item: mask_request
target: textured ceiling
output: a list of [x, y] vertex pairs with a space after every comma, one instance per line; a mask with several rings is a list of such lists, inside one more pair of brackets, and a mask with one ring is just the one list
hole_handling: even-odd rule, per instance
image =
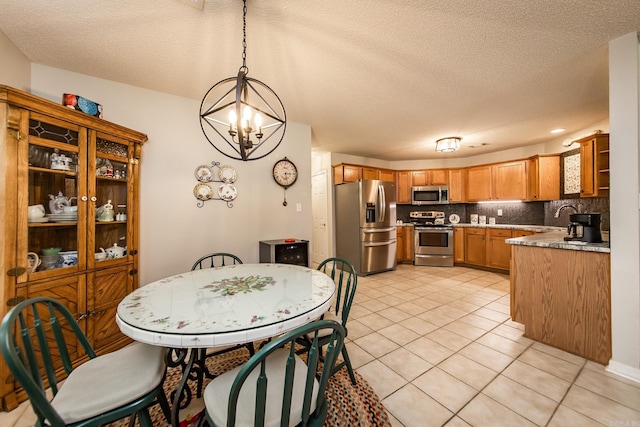
[[[389, 160], [466, 156], [544, 142], [553, 138], [549, 131], [560, 126], [570, 132], [586, 128], [608, 117], [608, 41], [640, 29], [640, 0], [352, 0], [249, 0], [247, 22], [247, 61], [249, 76], [267, 83], [282, 98], [289, 120], [312, 125], [313, 148]], [[204, 0], [204, 10], [187, 5], [192, 0], [120, 0], [98, 1], [74, 0], [0, 0], [0, 29], [33, 62], [199, 100], [214, 83], [236, 74], [242, 63], [242, 2], [238, 0]], [[463, 137], [461, 151], [444, 155], [434, 151], [434, 140], [454, 134]]]

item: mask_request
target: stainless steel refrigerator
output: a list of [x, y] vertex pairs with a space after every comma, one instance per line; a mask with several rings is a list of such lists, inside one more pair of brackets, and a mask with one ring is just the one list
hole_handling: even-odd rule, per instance
[[397, 244], [396, 239], [396, 216], [395, 183], [376, 180], [362, 180], [354, 183], [341, 184], [335, 187], [336, 243], [336, 256], [346, 259], [354, 266], [358, 275], [366, 275], [395, 269]]

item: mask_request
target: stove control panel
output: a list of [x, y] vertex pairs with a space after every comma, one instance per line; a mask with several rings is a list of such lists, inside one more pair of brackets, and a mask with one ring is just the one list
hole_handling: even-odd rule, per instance
[[425, 219], [443, 219], [445, 218], [445, 214], [444, 212], [436, 211], [414, 211], [409, 213], [410, 218]]

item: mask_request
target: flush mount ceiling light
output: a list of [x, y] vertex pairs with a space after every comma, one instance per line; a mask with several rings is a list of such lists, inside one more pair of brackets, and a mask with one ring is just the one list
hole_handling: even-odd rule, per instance
[[222, 154], [233, 159], [247, 161], [263, 158], [275, 150], [282, 141], [286, 128], [286, 115], [283, 104], [275, 92], [268, 85], [247, 76], [248, 70], [246, 63], [246, 17], [247, 11], [246, 0], [243, 0], [243, 41], [242, 64], [236, 77], [230, 77], [217, 83], [205, 94], [200, 107], [200, 121], [202, 130], [209, 143]]
[[564, 132], [567, 129], [563, 128], [558, 128], [554, 129], [550, 131], [552, 134], [556, 134]]
[[458, 137], [445, 137], [447, 138], [442, 138], [436, 141], [436, 149], [434, 149], [438, 152], [454, 152], [460, 149], [460, 142], [462, 138]]

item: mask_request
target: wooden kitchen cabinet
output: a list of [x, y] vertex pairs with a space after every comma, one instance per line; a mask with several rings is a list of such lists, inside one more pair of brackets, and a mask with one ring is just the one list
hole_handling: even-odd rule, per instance
[[527, 195], [526, 199], [530, 201], [535, 201], [560, 200], [560, 155], [553, 155], [537, 155], [528, 159], [527, 164], [528, 168], [527, 175]]
[[465, 241], [464, 245], [465, 255], [465, 263], [474, 265], [485, 266], [486, 264], [486, 249], [485, 228], [465, 228], [465, 235], [464, 233]]
[[577, 141], [580, 145], [580, 176], [581, 184], [580, 197], [609, 197], [609, 134], [595, 134]]
[[378, 169], [374, 168], [367, 167], [363, 167], [362, 170], [362, 179], [367, 180], [379, 180], [380, 178], [380, 172]]
[[448, 169], [449, 195], [449, 203], [461, 203], [466, 201], [465, 191], [466, 183], [466, 169]]
[[397, 263], [406, 262], [413, 262], [414, 254], [414, 228], [411, 226], [398, 226], [396, 235], [397, 243]]
[[492, 166], [491, 174], [492, 182], [492, 195], [491, 200], [525, 200], [527, 197], [527, 173], [525, 160], [516, 161], [496, 164]]
[[334, 184], [336, 185], [351, 182], [355, 182], [362, 179], [362, 167], [360, 166], [345, 164], [339, 164], [333, 166], [334, 178]]
[[396, 189], [397, 197], [396, 204], [411, 204], [412, 171], [398, 171], [396, 174]]
[[430, 170], [412, 171], [412, 186], [427, 186], [444, 185], [448, 185], [448, 175], [447, 170], [443, 169], [434, 169]]
[[483, 165], [481, 166], [476, 166], [467, 168], [467, 178], [466, 183], [467, 201], [472, 202], [491, 200], [492, 194], [492, 170], [490, 165]]
[[[2, 316], [14, 305], [27, 298], [45, 295], [61, 300], [75, 315], [97, 354], [110, 352], [130, 342], [119, 330], [115, 322], [116, 307], [122, 298], [138, 286], [138, 189], [141, 146], [147, 139], [146, 135], [6, 86], [0, 86], [0, 122], [5, 128], [0, 137], [2, 184], [0, 194], [3, 223], [0, 239], [3, 251], [1, 264], [4, 270], [0, 281], [3, 303], [0, 312]], [[52, 215], [37, 221], [27, 219], [28, 206], [41, 204], [51, 213], [50, 196], [60, 193], [77, 207], [77, 218], [62, 218]], [[42, 249], [61, 246], [62, 251], [76, 251], [77, 262], [45, 269], [43, 264], [30, 270], [27, 263], [30, 252], [42, 256]], [[10, 410], [27, 397], [18, 385], [13, 382], [6, 366], [0, 362], [0, 397], [3, 409]], [[93, 254], [115, 244], [128, 249], [123, 257], [97, 261]], [[97, 207], [111, 202], [116, 213], [126, 214], [126, 219], [119, 216], [112, 221], [97, 221]], [[52, 158], [63, 155], [72, 160], [63, 167], [52, 162]]]
[[380, 169], [379, 172], [379, 179], [383, 181], [394, 182], [396, 181], [396, 172], [391, 170], [384, 169]]
[[511, 274], [511, 316], [514, 321], [524, 324], [526, 337], [605, 365], [609, 362], [612, 354], [611, 339], [610, 253], [606, 253], [515, 245], [512, 245], [513, 256]]
[[505, 240], [512, 237], [512, 230], [508, 229], [498, 229], [486, 228], [486, 266], [493, 268], [508, 270], [510, 267], [510, 258], [511, 248], [509, 244], [505, 243]]
[[458, 227], [454, 227], [454, 263], [461, 264], [465, 263], [465, 237], [464, 228]]

